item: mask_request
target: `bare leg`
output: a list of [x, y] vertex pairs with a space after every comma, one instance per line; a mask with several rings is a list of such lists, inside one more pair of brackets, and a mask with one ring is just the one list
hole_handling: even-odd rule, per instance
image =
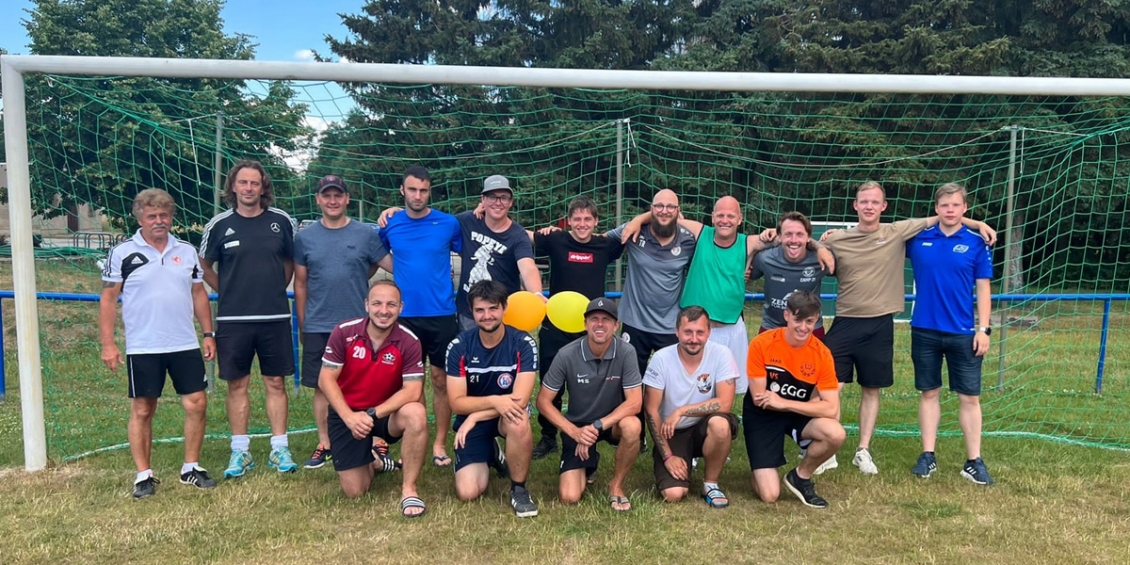
[[443, 367], [431, 366], [430, 370], [433, 390], [433, 408], [436, 424], [436, 435], [433, 444], [433, 456], [447, 456], [446, 443], [451, 424], [452, 413], [447, 394], [446, 382], [447, 376]]
[[812, 440], [807, 449], [805, 457], [797, 468], [797, 476], [802, 479], [810, 479], [817, 468], [825, 461], [831, 458], [840, 449], [846, 438], [846, 433], [843, 427], [836, 420], [829, 418], [818, 418], [810, 421], [802, 431], [802, 438]]
[[328, 400], [320, 389], [314, 388], [313, 410], [319, 443], [322, 447], [331, 448], [330, 438], [328, 432], [328, 417], [329, 405]]
[[563, 504], [575, 504], [579, 502], [585, 491], [586, 487], [586, 469], [582, 468], [567, 471], [560, 474], [559, 481], [559, 498]]
[[288, 399], [284, 378], [280, 376], [263, 376], [266, 390], [266, 408], [271, 430], [273, 436], [285, 435], [287, 433]]
[[472, 501], [480, 497], [486, 490], [489, 483], [489, 474], [490, 470], [486, 463], [473, 463], [460, 468], [455, 474], [455, 490], [460, 501]]
[[131, 411], [127, 429], [127, 434], [131, 451], [138, 473], [151, 467], [152, 420], [157, 406], [157, 398], [131, 398]]
[[729, 423], [724, 417], [710, 417], [707, 423], [707, 435], [702, 449], [705, 462], [704, 475], [704, 482], [717, 483], [726, 460], [731, 450], [732, 442]]
[[249, 400], [248, 389], [250, 378], [245, 375], [239, 379], [228, 382], [229, 389], [226, 401], [226, 406], [229, 423], [233, 435], [244, 435], [248, 434], [249, 416]]
[[780, 492], [780, 478], [777, 469], [769, 468], [755, 469], [751, 474], [751, 485], [755, 493], [763, 501], [767, 503], [772, 503], [778, 500]]
[[[427, 419], [427, 412], [423, 404], [413, 402], [405, 405], [390, 418], [389, 431], [395, 435], [399, 434], [402, 438], [400, 452], [403, 464], [402, 469], [402, 498], [413, 496], [418, 496], [417, 487], [417, 482], [422, 470], [428, 438]], [[417, 508], [413, 511], [419, 514], [423, 510]]]
[[371, 465], [363, 465], [363, 466], [343, 471], [338, 471], [339, 481], [344, 494], [348, 498], [356, 498], [366, 493], [369, 489], [374, 475], [374, 471]]
[[182, 396], [181, 400], [185, 413], [184, 435], [185, 441], [185, 462], [198, 462], [205, 432], [207, 397], [207, 392], [201, 391], [196, 393]]
[[919, 409], [919, 421], [923, 452], [934, 452], [936, 448], [936, 441], [940, 420], [940, 388], [922, 392]]
[[881, 388], [861, 387], [861, 396], [859, 418], [859, 427], [860, 433], [859, 448], [868, 449], [874, 431], [876, 426], [879, 409]]
[[524, 414], [520, 422], [514, 423], [504, 418], [500, 419], [499, 428], [500, 432], [505, 438], [506, 459], [509, 467], [511, 481], [522, 482], [526, 480], [532, 458], [533, 440], [533, 435], [528, 415]]
[[619, 432], [619, 446], [615, 452], [613, 475], [609, 483], [609, 494], [615, 496], [626, 496], [623, 488], [623, 484], [628, 474], [636, 461], [639, 451], [640, 424], [638, 418], [628, 417], [618, 421], [613, 433]]
[[959, 415], [959, 421], [965, 439], [967, 459], [972, 460], [981, 457], [982, 413], [978, 396], [958, 394], [960, 400]]

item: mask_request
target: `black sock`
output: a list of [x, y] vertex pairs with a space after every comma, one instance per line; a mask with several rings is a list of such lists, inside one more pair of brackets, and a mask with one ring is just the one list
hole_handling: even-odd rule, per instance
[[511, 481], [512, 485], [511, 484], [511, 489], [513, 490], [519, 487], [524, 488], [525, 488], [525, 481], [517, 482], [519, 481]]

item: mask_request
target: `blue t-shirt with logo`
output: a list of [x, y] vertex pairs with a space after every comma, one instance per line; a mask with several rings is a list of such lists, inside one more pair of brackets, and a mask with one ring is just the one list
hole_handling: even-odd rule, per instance
[[423, 317], [448, 316], [456, 313], [454, 286], [452, 280], [451, 253], [462, 251], [462, 235], [459, 223], [455, 216], [430, 208], [428, 214], [422, 218], [416, 219], [410, 217], [402, 210], [391, 217], [386, 226], [379, 231], [380, 238], [393, 254], [393, 276], [401, 290], [403, 307], [401, 317]]
[[992, 261], [991, 250], [980, 235], [963, 226], [952, 235], [946, 236], [937, 225], [921, 232], [907, 243], [906, 254], [912, 263], [916, 288], [916, 299], [911, 324], [913, 328], [928, 329], [952, 334], [967, 335], [975, 332], [973, 293], [977, 279], [990, 279], [992, 275]]
[[[467, 395], [477, 397], [511, 394], [518, 373], [537, 372], [537, 344], [529, 334], [508, 326], [503, 326], [505, 334], [500, 343], [491, 348], [485, 347], [480, 338], [479, 329], [475, 328], [461, 332], [449, 345], [446, 354], [446, 375], [466, 379]], [[467, 415], [457, 415], [453, 429], [458, 430]]]

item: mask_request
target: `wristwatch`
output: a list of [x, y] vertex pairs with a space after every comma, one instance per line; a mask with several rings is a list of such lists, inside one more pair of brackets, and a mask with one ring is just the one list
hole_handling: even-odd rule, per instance
[[603, 431], [604, 427], [602, 422], [598, 419], [591, 424], [598, 432]]
[[987, 326], [981, 326], [980, 328], [979, 326], [979, 331], [985, 333], [985, 335], [990, 336], [992, 332], [992, 328]]

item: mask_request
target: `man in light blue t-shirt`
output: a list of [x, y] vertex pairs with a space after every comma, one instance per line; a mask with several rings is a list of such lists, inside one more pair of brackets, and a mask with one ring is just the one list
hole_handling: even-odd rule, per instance
[[344, 180], [335, 175], [327, 175], [318, 182], [315, 198], [323, 214], [319, 220], [303, 229], [295, 236], [295, 277], [294, 282], [295, 306], [302, 335], [303, 353], [301, 371], [301, 384], [314, 390], [313, 410], [320, 443], [303, 466], [309, 469], [320, 468], [332, 457], [327, 421], [329, 403], [317, 384], [322, 357], [331, 332], [342, 321], [366, 316], [365, 303], [368, 292], [368, 282], [379, 266], [391, 272], [393, 265], [388, 251], [374, 230], [360, 222], [353, 221], [346, 215], [350, 198]]
[[[912, 261], [916, 287], [916, 301], [911, 323], [912, 331], [911, 354], [915, 370], [915, 386], [921, 393], [919, 418], [923, 450], [911, 472], [924, 479], [936, 470], [935, 444], [940, 417], [941, 366], [944, 357], [948, 369], [950, 388], [960, 399], [959, 420], [965, 441], [967, 459], [962, 467], [961, 476], [979, 485], [991, 484], [993, 480], [980, 456], [982, 417], [980, 403], [982, 361], [990, 345], [990, 332], [992, 258], [990, 249], [980, 235], [963, 226], [962, 221], [967, 208], [965, 187], [955, 183], [948, 183], [938, 188], [935, 194], [935, 208], [938, 215], [938, 224], [921, 232], [906, 244], [906, 254]], [[976, 326], [970, 295], [976, 291]]]

